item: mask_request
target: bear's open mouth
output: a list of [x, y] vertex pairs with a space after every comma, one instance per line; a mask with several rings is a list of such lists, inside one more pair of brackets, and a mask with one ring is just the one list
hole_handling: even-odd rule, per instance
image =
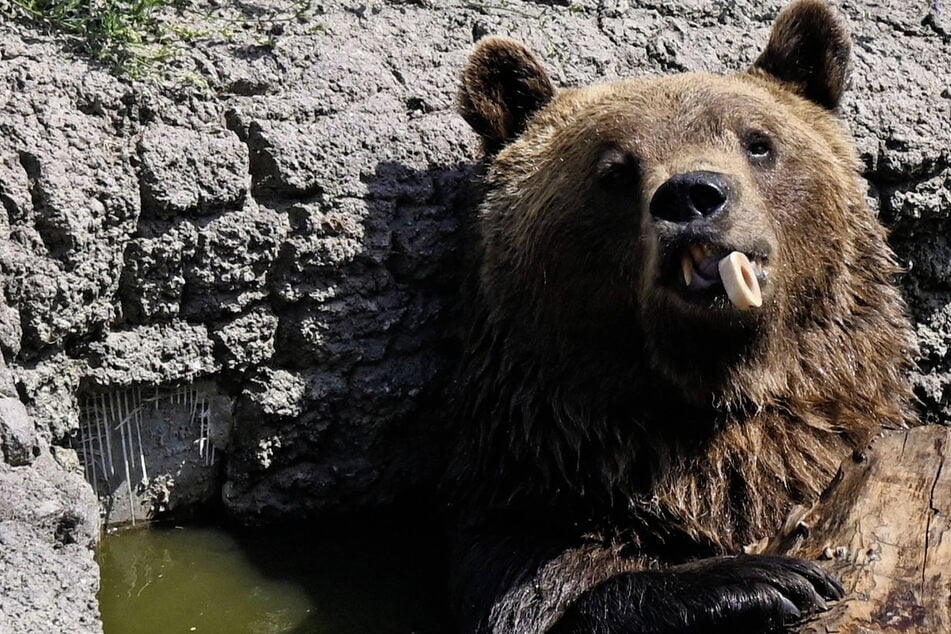
[[683, 289], [691, 294], [707, 295], [725, 293], [732, 304], [741, 311], [762, 306], [762, 288], [768, 282], [768, 271], [765, 257], [737, 250], [704, 243], [693, 243], [688, 245], [681, 251], [679, 260]]

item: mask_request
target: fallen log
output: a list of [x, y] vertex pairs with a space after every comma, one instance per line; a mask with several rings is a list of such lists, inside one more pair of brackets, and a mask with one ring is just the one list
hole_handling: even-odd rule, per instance
[[768, 544], [767, 551], [821, 560], [840, 577], [847, 591], [846, 598], [802, 625], [801, 632], [810, 634], [829, 633], [903, 632], [929, 634], [951, 632], [951, 459], [951, 429], [940, 426], [927, 426], [905, 431], [890, 432], [875, 440], [867, 452], [857, 453], [843, 464], [833, 483], [815, 506], [793, 512], [781, 533]]

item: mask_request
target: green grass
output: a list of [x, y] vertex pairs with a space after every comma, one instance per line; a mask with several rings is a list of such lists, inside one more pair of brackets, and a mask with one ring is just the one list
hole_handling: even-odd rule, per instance
[[[46, 27], [49, 31], [64, 34], [84, 53], [100, 60], [117, 74], [138, 77], [146, 75], [161, 76], [168, 67], [164, 63], [179, 56], [188, 46], [205, 39], [220, 39], [231, 41], [236, 31], [248, 28], [247, 23], [253, 22], [261, 45], [273, 45], [272, 27], [281, 23], [293, 22], [311, 26], [305, 32], [312, 34], [323, 32], [325, 26], [314, 18], [324, 12], [321, 5], [313, 6], [313, 0], [293, 0], [285, 10], [262, 16], [223, 17], [213, 11], [192, 8], [187, 0], [12, 0], [8, 3], [0, 2], [0, 15], [0, 19], [11, 18], [23, 19]], [[176, 78], [182, 82], [207, 87], [207, 82], [194, 73], [186, 71]], [[180, 20], [183, 15], [195, 19], [193, 24]], [[173, 8], [177, 16], [161, 10]]]
[[121, 72], [133, 73], [158, 55], [159, 59], [166, 54], [161, 46], [154, 50], [146, 45], [160, 41], [161, 33], [155, 18], [157, 10], [169, 5], [178, 6], [182, 0], [13, 0], [14, 11], [31, 20], [72, 36], [84, 51]]

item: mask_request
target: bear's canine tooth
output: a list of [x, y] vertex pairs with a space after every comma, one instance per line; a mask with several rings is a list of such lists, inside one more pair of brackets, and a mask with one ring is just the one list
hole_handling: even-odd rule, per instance
[[746, 255], [735, 250], [722, 259], [718, 264], [721, 280], [728, 297], [735, 307], [741, 310], [747, 310], [753, 307], [758, 307], [762, 305], [762, 292], [752, 264]]
[[689, 288], [692, 282], [693, 272], [693, 261], [690, 255], [685, 252], [682, 257], [682, 262], [681, 260], [683, 277], [686, 287]]

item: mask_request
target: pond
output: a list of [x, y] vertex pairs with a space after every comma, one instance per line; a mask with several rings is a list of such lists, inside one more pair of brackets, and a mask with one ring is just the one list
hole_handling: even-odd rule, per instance
[[285, 632], [300, 634], [443, 634], [450, 630], [443, 609], [445, 602], [444, 574], [439, 554], [441, 537], [433, 531], [386, 521], [370, 521], [357, 527], [263, 532], [231, 531], [215, 526], [165, 526], [129, 529], [104, 536], [98, 554], [101, 571], [100, 603], [105, 634], [145, 634], [187, 632], [267, 634]]

